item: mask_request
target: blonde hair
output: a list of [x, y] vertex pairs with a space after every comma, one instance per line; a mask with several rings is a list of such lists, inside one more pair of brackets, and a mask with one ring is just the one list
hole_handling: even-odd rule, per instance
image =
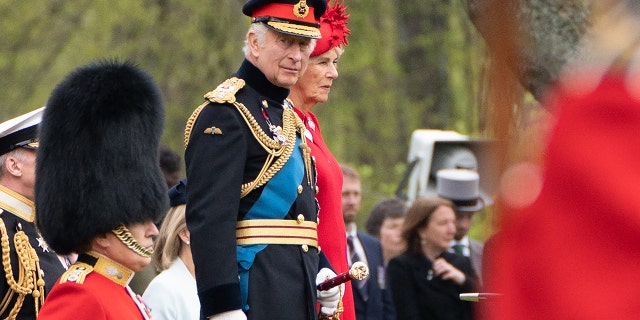
[[158, 271], [162, 271], [168, 268], [178, 256], [181, 246], [183, 245], [179, 235], [182, 231], [187, 230], [185, 215], [186, 204], [182, 204], [170, 208], [165, 216], [159, 231], [159, 235], [154, 245], [154, 252], [152, 256], [152, 260]]

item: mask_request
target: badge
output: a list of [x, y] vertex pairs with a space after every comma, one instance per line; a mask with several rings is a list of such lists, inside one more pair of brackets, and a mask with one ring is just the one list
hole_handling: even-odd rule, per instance
[[306, 3], [306, 0], [300, 0], [301, 1], [294, 5], [293, 10], [294, 15], [300, 18], [304, 18], [308, 15], [309, 11], [309, 9]]

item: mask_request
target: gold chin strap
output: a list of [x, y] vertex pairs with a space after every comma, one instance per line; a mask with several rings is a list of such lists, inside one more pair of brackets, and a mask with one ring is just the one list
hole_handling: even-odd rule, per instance
[[17, 282], [14, 277], [11, 263], [9, 239], [4, 221], [0, 218], [0, 243], [2, 250], [2, 263], [6, 276], [9, 289], [0, 303], [0, 314], [3, 314], [11, 304], [15, 294], [18, 295], [17, 300], [13, 303], [11, 311], [6, 319], [16, 319], [19, 312], [27, 295], [31, 295], [34, 299], [35, 313], [37, 315], [40, 307], [44, 301], [44, 289], [45, 283], [43, 277], [43, 272], [40, 268], [39, 259], [36, 252], [30, 244], [28, 236], [22, 230], [21, 224], [18, 226], [19, 230], [14, 234], [14, 243], [18, 259], [19, 276]]
[[120, 241], [126, 245], [130, 249], [139, 255], [146, 258], [150, 258], [153, 253], [153, 250], [148, 250], [137, 241], [130, 232], [124, 225], [119, 225], [116, 229], [112, 230], [112, 231]]

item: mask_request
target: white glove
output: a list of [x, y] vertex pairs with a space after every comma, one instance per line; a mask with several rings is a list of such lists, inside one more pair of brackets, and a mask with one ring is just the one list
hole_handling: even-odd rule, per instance
[[[320, 304], [321, 308], [321, 313], [326, 315], [330, 315], [334, 314], [344, 293], [345, 285], [341, 283], [340, 285], [329, 289], [329, 290], [322, 291], [318, 290], [317, 293], [317, 299]], [[333, 277], [337, 276], [335, 272], [328, 268], [322, 268], [318, 273], [316, 279], [316, 285], [317, 285]]]
[[232, 311], [225, 312], [209, 317], [208, 318], [208, 319], [217, 320], [247, 320], [246, 314], [241, 310], [234, 310]]

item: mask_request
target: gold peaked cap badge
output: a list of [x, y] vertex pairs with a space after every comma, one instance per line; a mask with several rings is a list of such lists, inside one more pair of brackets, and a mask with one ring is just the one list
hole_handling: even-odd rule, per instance
[[300, 18], [304, 18], [308, 15], [309, 11], [308, 4], [307, 6], [306, 0], [302, 0], [293, 6], [293, 14], [298, 17]]

